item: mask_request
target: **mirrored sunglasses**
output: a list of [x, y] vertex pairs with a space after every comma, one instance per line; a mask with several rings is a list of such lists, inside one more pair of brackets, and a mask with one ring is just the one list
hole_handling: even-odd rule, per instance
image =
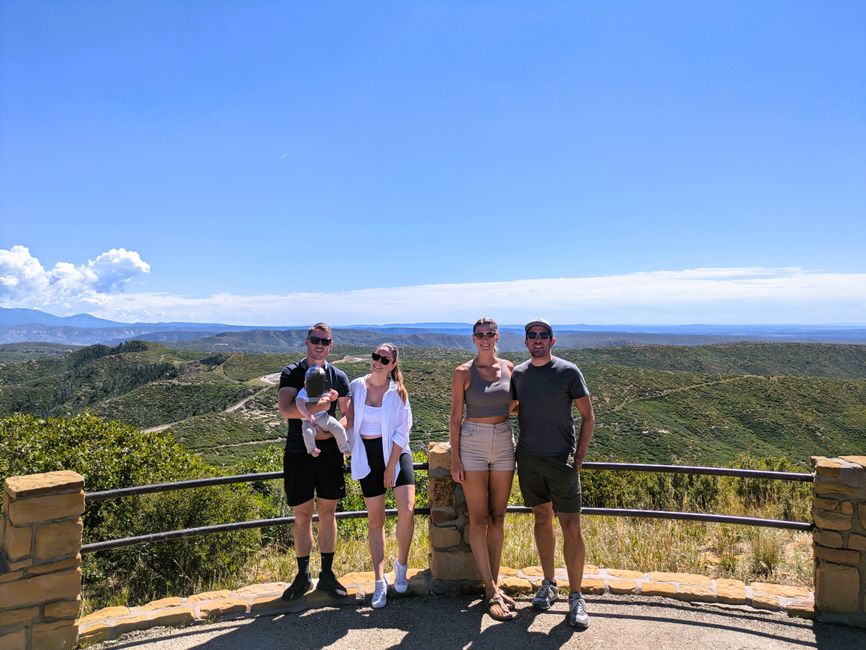
[[551, 334], [547, 331], [537, 332], [531, 331], [526, 333], [526, 339], [533, 340], [537, 338], [542, 340], [546, 340], [551, 338]]
[[329, 346], [332, 342], [332, 338], [326, 338], [314, 336], [308, 336], [307, 340], [314, 345], [318, 345]]

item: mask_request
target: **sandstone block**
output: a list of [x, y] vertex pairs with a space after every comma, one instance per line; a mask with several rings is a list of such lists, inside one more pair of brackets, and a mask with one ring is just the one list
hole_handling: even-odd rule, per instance
[[750, 585], [754, 593], [757, 592], [790, 598], [808, 598], [810, 593], [807, 588], [801, 587], [782, 585], [770, 583], [754, 582]]
[[809, 619], [814, 619], [814, 602], [808, 599], [797, 599], [787, 604], [787, 612], [788, 616]]
[[94, 644], [110, 640], [113, 632], [113, 627], [102, 623], [96, 623], [79, 628], [79, 643], [83, 645], [86, 644]]
[[842, 501], [840, 507], [840, 511], [844, 514], [848, 515], [852, 515], [854, 511], [853, 504], [849, 501]]
[[445, 470], [450, 477], [451, 467], [451, 452], [450, 443], [446, 442], [431, 442], [428, 446], [428, 470], [433, 477], [434, 470]]
[[752, 597], [748, 600], [748, 604], [757, 609], [779, 610], [783, 608], [779, 596], [763, 592], [754, 592], [753, 590]]
[[176, 597], [170, 597], [164, 598], [145, 604], [137, 609], [144, 610], [144, 611], [178, 606], [182, 604], [183, 599]]
[[[677, 590], [676, 585], [670, 583], [646, 582], [641, 585], [641, 595], [675, 597], [677, 594]], [[630, 593], [617, 590], [614, 592], [613, 581], [609, 581], [609, 586], [612, 593]]]
[[[285, 605], [285, 601], [281, 600], [280, 594], [264, 594], [252, 597], [250, 604], [250, 612], [255, 614], [261, 612], [280, 608]], [[349, 588], [347, 585], [347, 591]]]
[[858, 565], [861, 557], [860, 552], [855, 550], [851, 550], [828, 548], [818, 545], [814, 545], [813, 549], [815, 558], [841, 564], [856, 566]]
[[445, 551], [434, 550], [430, 557], [432, 575], [435, 580], [452, 581], [476, 581], [480, 580], [472, 554], [468, 552], [459, 552], [453, 553]]
[[26, 557], [22, 559], [15, 561], [11, 561], [7, 560], [6, 567], [8, 571], [17, 571], [21, 569], [27, 569], [33, 565], [33, 561], [32, 557]]
[[711, 586], [711, 579], [707, 577], [693, 574], [683, 573], [651, 572], [649, 575], [651, 580], [655, 582], [676, 582], [685, 584]]
[[186, 599], [190, 602], [196, 602], [232, 598], [232, 593], [228, 590], [220, 590], [216, 591], [204, 592], [202, 593], [193, 595]]
[[40, 612], [38, 607], [29, 607], [19, 609], [0, 611], [0, 628], [4, 627], [32, 621], [39, 617]]
[[4, 573], [0, 573], [0, 584], [11, 582], [21, 579], [25, 573], [22, 571], [11, 571]]
[[812, 516], [817, 527], [827, 530], [844, 531], [852, 529], [852, 517], [847, 515], [839, 514], [813, 508]]
[[457, 516], [456, 512], [453, 508], [431, 507], [430, 524], [439, 526], [446, 525], [454, 527], [462, 527], [465, 522], [463, 518]]
[[858, 516], [861, 526], [866, 530], [866, 504], [860, 504], [858, 507]]
[[230, 598], [228, 599], [202, 602], [199, 607], [199, 615], [204, 618], [211, 617], [220, 617], [238, 614], [246, 614], [248, 607], [247, 601], [236, 598]]
[[589, 564], [584, 564], [584, 575], [599, 575], [599, 567], [595, 565]]
[[[608, 588], [611, 593], [618, 594], [633, 594], [637, 593], [637, 580], [615, 579], [608, 579]], [[647, 585], [643, 585], [642, 593], [647, 593], [645, 589]], [[671, 587], [674, 593], [675, 591], [675, 587]]]
[[848, 544], [849, 548], [860, 551], [866, 551], [866, 536], [851, 533], [848, 537]]
[[84, 512], [84, 491], [36, 497], [11, 501], [8, 513], [9, 519], [15, 526], [52, 521], [58, 519], [73, 517], [78, 517]]
[[37, 527], [34, 554], [35, 560], [48, 560], [78, 555], [82, 542], [83, 522], [79, 520], [47, 524]]
[[644, 574], [643, 572], [638, 571], [615, 569], [607, 569], [608, 575], [613, 576], [619, 578], [624, 578], [634, 580], [638, 579], [643, 578]]
[[34, 648], [71, 649], [75, 647], [77, 643], [78, 631], [77, 627], [70, 620], [50, 623], [34, 624], [32, 628], [32, 643]]
[[129, 608], [122, 606], [114, 606], [100, 609], [82, 617], [77, 621], [79, 625], [86, 625], [91, 624], [97, 621], [102, 621], [124, 617], [130, 614]]
[[839, 508], [841, 502], [839, 500], [819, 497], [815, 497], [813, 500], [813, 507], [821, 509], [827, 511], [832, 512], [836, 512]]
[[537, 578], [541, 579], [545, 575], [540, 565], [532, 565], [534, 566], [525, 567], [519, 572], [523, 575], [532, 578]]
[[694, 602], [716, 602], [717, 596], [711, 587], [705, 587], [692, 584], [680, 583], [676, 598]]
[[500, 576], [518, 576], [518, 570], [510, 567], [504, 566], [500, 566], [499, 573]]
[[4, 527], [2, 541], [6, 554], [7, 560], [19, 560], [30, 556], [32, 536], [32, 526], [15, 526], [9, 525]]
[[115, 637], [133, 631], [147, 629], [152, 626], [157, 625], [152, 619], [149, 612], [147, 615], [136, 615], [123, 618], [115, 621], [113, 628]]
[[26, 498], [64, 491], [79, 492], [84, 486], [83, 476], [71, 471], [64, 470], [52, 472], [7, 478], [4, 482], [5, 491], [14, 499]]
[[430, 478], [428, 482], [428, 501], [431, 509], [454, 508], [454, 482], [449, 478]]
[[859, 589], [860, 585], [859, 572], [856, 568], [821, 561], [816, 568], [815, 586], [815, 612], [842, 613], [856, 613], [859, 608]]
[[859, 455], [851, 455], [849, 456], [842, 456], [841, 458], [849, 463], [858, 465], [863, 468], [866, 468], [866, 456]]
[[718, 601], [722, 603], [740, 605], [745, 604], [746, 600], [746, 594], [745, 583], [739, 580], [729, 579], [716, 579], [716, 593]]
[[582, 581], [581, 588], [582, 593], [600, 595], [605, 593], [605, 584], [603, 579], [597, 578], [589, 578], [585, 577]]
[[44, 616], [49, 619], [74, 619], [79, 615], [81, 601], [80, 597], [70, 600], [62, 600], [49, 603], [44, 606]]
[[81, 578], [80, 569], [60, 572], [23, 579], [6, 585], [0, 592], [0, 609], [13, 609], [59, 599], [74, 599], [80, 594]]
[[355, 589], [363, 593], [372, 593], [374, 587], [375, 577], [373, 571], [367, 572], [354, 572], [346, 574], [340, 578], [340, 582], [349, 589]]
[[26, 630], [22, 629], [6, 634], [0, 633], [0, 648], [7, 650], [27, 650], [27, 645]]
[[[827, 531], [816, 529], [813, 533], [813, 541], [816, 543], [829, 548], [841, 548], [843, 545], [843, 539], [841, 534], [837, 532]], [[849, 537], [849, 543], [850, 541], [850, 536]]]
[[[248, 585], [237, 590], [237, 593], [253, 596], [280, 594], [288, 587], [288, 584], [284, 582], [272, 582], [270, 583], [261, 583], [250, 585]], [[342, 578], [340, 580], [342, 583]]]
[[28, 574], [32, 575], [38, 575], [63, 571], [69, 569], [76, 569], [79, 567], [81, 557], [79, 553], [77, 556], [55, 562], [36, 565], [30, 567]]
[[429, 541], [432, 548], [439, 549], [443, 549], [457, 546], [461, 544], [462, 540], [462, 536], [459, 529], [450, 527], [430, 526], [429, 531]]
[[500, 579], [499, 584], [502, 588], [510, 594], [521, 594], [525, 595], [535, 592], [532, 583], [525, 579], [511, 576], [508, 576]]
[[838, 495], [840, 497], [845, 497], [855, 499], [861, 498], [866, 487], [860, 486], [851, 486], [837, 481], [825, 480], [818, 483], [817, 478], [814, 490], [815, 494], [826, 496]]

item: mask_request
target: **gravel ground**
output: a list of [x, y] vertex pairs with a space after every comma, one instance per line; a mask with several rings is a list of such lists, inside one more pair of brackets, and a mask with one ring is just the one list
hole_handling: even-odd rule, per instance
[[235, 620], [180, 629], [161, 628], [131, 634], [118, 641], [106, 643], [91, 648], [166, 650], [201, 648], [217, 650], [289, 648], [293, 649], [330, 647], [372, 650], [382, 648], [508, 648], [513, 647], [550, 648], [566, 647], [613, 650], [625, 648], [689, 649], [702, 648], [725, 649], [821, 648], [844, 649], [866, 648], [866, 631], [790, 618], [786, 614], [634, 596], [599, 596], [587, 600], [592, 623], [587, 631], [575, 632], [565, 623], [566, 603], [560, 599], [549, 612], [534, 612], [527, 599], [518, 600], [519, 615], [515, 621], [499, 623], [484, 614], [482, 602], [478, 597], [431, 596], [394, 598], [385, 609], [373, 610], [364, 602], [287, 614]]

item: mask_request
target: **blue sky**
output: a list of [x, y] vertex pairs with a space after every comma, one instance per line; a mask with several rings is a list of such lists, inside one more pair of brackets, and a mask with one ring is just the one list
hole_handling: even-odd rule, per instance
[[62, 315], [84, 311], [121, 320], [196, 320], [271, 325], [303, 324], [322, 317], [337, 323], [473, 320], [484, 312], [511, 323], [541, 314], [572, 323], [866, 323], [866, 4], [860, 2], [419, 2], [413, 3], [149, 2], [12, 3], [0, 6], [0, 306], [37, 308]]

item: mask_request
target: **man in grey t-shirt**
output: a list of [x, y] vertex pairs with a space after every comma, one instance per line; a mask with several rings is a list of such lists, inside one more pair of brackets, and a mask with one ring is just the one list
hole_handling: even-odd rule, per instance
[[[575, 365], [550, 354], [555, 341], [550, 323], [542, 319], [536, 319], [525, 326], [525, 343], [530, 354], [529, 360], [515, 367], [511, 378], [512, 412], [518, 412], [519, 432], [517, 451], [518, 478], [525, 504], [532, 509], [535, 521], [534, 534], [544, 578], [533, 600], [534, 608], [548, 610], [558, 597], [554, 571], [555, 543], [553, 524], [554, 513], [559, 520], [564, 540], [563, 550], [570, 588], [568, 621], [573, 628], [586, 628], [589, 622], [586, 606], [580, 590], [586, 554], [585, 543], [580, 523], [581, 495], [579, 471], [585, 457], [594, 426], [594, 416], [590, 396], [581, 372]], [[580, 432], [576, 435], [572, 412], [572, 404], [581, 416]]]

